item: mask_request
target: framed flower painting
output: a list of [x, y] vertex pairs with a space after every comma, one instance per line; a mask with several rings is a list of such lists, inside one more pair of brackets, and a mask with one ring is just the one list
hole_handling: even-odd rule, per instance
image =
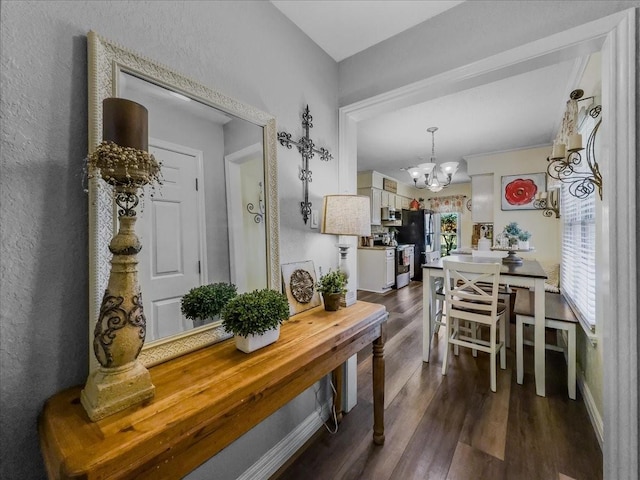
[[534, 202], [536, 194], [545, 191], [546, 173], [542, 173], [501, 176], [501, 210], [526, 210], [535, 209]]

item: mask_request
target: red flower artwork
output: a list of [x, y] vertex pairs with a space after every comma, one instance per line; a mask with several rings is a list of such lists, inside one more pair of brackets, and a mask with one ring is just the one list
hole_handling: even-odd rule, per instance
[[519, 178], [512, 181], [506, 185], [504, 193], [506, 201], [511, 205], [517, 205], [515, 206], [525, 205], [533, 201], [538, 190], [538, 188], [532, 179], [525, 179]]

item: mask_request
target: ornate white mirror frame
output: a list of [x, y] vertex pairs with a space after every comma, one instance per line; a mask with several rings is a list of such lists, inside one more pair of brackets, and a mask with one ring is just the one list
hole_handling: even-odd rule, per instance
[[[104, 98], [118, 97], [118, 80], [120, 72], [126, 72], [177, 92], [263, 128], [265, 196], [265, 222], [267, 270], [267, 286], [277, 290], [281, 288], [279, 265], [279, 227], [276, 144], [276, 122], [273, 116], [228, 97], [217, 91], [202, 85], [166, 67], [110, 42], [90, 31], [88, 35], [88, 57], [89, 129], [88, 148], [91, 153], [102, 140], [102, 102]], [[90, 345], [93, 345], [93, 331], [99, 314], [101, 302], [109, 277], [111, 254], [107, 247], [117, 225], [110, 188], [102, 179], [94, 178], [89, 180], [89, 324]], [[145, 344], [138, 358], [147, 367], [230, 337], [218, 322]], [[94, 354], [90, 351], [90, 371], [98, 367]]]

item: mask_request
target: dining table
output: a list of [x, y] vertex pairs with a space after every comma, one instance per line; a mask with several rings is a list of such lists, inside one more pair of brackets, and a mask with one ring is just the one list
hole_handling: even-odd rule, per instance
[[[449, 255], [444, 258], [451, 261], [478, 263], [501, 263], [499, 283], [503, 285], [515, 285], [529, 289], [534, 292], [534, 353], [536, 394], [545, 397], [545, 290], [544, 286], [547, 275], [538, 261], [534, 260], [522, 260], [522, 264], [503, 264], [500, 258], [471, 255]], [[423, 362], [429, 362], [432, 331], [431, 332], [432, 319], [435, 314], [435, 296], [437, 279], [444, 277], [443, 257], [422, 265], [423, 271]]]

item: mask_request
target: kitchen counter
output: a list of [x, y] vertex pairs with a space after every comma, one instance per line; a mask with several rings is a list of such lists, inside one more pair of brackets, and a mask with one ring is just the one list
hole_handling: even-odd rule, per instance
[[358, 249], [367, 250], [378, 250], [395, 249], [396, 247], [397, 246], [374, 245], [376, 246], [369, 247], [359, 246]]

